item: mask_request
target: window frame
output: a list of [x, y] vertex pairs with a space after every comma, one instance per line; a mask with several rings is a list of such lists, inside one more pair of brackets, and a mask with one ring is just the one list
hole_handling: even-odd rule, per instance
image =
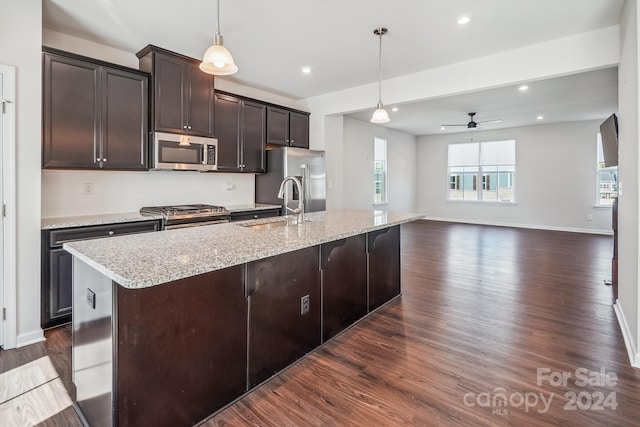
[[[446, 166], [447, 180], [446, 201], [453, 203], [485, 203], [505, 205], [513, 204], [517, 204], [516, 193], [516, 170], [517, 164], [516, 143], [516, 139], [504, 139], [479, 142], [473, 141], [469, 142], [451, 143], [447, 144], [447, 168]], [[482, 165], [482, 147], [492, 143], [499, 143], [512, 142], [514, 151], [513, 156], [514, 163], [497, 165], [493, 164]], [[474, 164], [456, 165], [450, 165], [450, 147], [454, 145], [463, 145], [466, 144], [478, 144], [477, 160]], [[456, 182], [458, 187], [454, 189], [459, 191], [461, 186], [464, 187], [464, 179], [460, 179], [462, 175], [468, 175], [473, 174], [473, 180], [474, 184], [469, 192], [475, 192], [475, 198], [469, 199], [464, 199], [464, 188], [462, 191], [463, 199], [452, 198], [452, 183]], [[484, 193], [492, 190], [485, 190], [485, 176], [493, 174], [497, 175], [496, 182], [496, 199], [488, 199], [484, 198]], [[501, 188], [508, 188], [512, 192], [509, 200], [503, 200], [498, 197]], [[499, 175], [507, 172], [507, 179], [508, 185], [505, 187], [500, 186], [501, 179]], [[468, 171], [464, 169], [475, 169], [475, 171]], [[459, 175], [455, 175], [457, 171]]]
[[[372, 184], [373, 188], [373, 198], [372, 202], [374, 206], [385, 205], [388, 203], [388, 160], [387, 139], [380, 137], [374, 137], [374, 144], [373, 148], [374, 152], [373, 156], [372, 175], [373, 180]], [[376, 156], [376, 144], [381, 141], [384, 145], [384, 160], [379, 160]], [[377, 200], [378, 196], [377, 185], [380, 181], [382, 189], [380, 200]], [[377, 170], [377, 166], [380, 162], [382, 165], [382, 171]], [[380, 172], [382, 175], [382, 180], [378, 180], [377, 176]]]

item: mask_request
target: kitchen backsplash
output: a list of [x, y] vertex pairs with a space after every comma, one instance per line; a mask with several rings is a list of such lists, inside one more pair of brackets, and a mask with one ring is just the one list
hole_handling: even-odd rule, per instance
[[143, 206], [152, 206], [188, 203], [198, 203], [222, 205], [232, 205], [254, 203], [254, 174], [206, 173], [180, 171], [118, 172], [96, 171], [42, 170], [42, 218], [137, 211]]

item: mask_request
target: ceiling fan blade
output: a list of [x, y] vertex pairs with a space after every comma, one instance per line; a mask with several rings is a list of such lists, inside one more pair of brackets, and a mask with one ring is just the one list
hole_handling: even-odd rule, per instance
[[504, 121], [501, 119], [498, 119], [494, 120], [482, 121], [476, 122], [479, 124], [496, 123], [501, 123]]
[[448, 127], [462, 127], [460, 126], [466, 127], [469, 125], [465, 124], [441, 124], [441, 126]]

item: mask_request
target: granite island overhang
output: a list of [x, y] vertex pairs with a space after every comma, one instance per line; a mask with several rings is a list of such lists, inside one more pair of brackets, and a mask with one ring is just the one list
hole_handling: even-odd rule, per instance
[[418, 214], [359, 210], [336, 210], [307, 214], [304, 224], [290, 224], [281, 217], [95, 240], [65, 243], [64, 248], [74, 256], [73, 313], [73, 383], [76, 388], [75, 407], [88, 426], [129, 426], [168, 422], [172, 425], [195, 425], [286, 367], [376, 309], [400, 295], [400, 225], [424, 217]]

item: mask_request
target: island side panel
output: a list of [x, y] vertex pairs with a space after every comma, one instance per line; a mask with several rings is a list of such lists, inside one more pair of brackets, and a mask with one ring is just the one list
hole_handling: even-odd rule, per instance
[[72, 339], [72, 380], [75, 387], [75, 406], [78, 413], [93, 427], [112, 427], [113, 377], [112, 300], [113, 281], [79, 259], [73, 257], [73, 309], [72, 324], [73, 328]]
[[322, 308], [323, 342], [328, 340], [367, 314], [368, 310], [367, 303], [367, 268], [366, 235], [362, 234], [337, 241], [321, 244], [322, 293], [323, 303]]
[[400, 237], [400, 225], [367, 233], [367, 237], [369, 272], [369, 312], [373, 311], [401, 293]]
[[[316, 348], [321, 343], [321, 303], [319, 257], [319, 246], [315, 246], [252, 262], [247, 265], [247, 287], [249, 298], [249, 350], [248, 355], [249, 387], [253, 388], [304, 355]], [[309, 311], [303, 314], [301, 298], [309, 296]]]
[[117, 356], [117, 415], [120, 427], [150, 425], [188, 426], [199, 422], [246, 391], [247, 311], [247, 300], [244, 294], [244, 276], [245, 266], [241, 265], [152, 287], [137, 289], [117, 288], [118, 345]]

